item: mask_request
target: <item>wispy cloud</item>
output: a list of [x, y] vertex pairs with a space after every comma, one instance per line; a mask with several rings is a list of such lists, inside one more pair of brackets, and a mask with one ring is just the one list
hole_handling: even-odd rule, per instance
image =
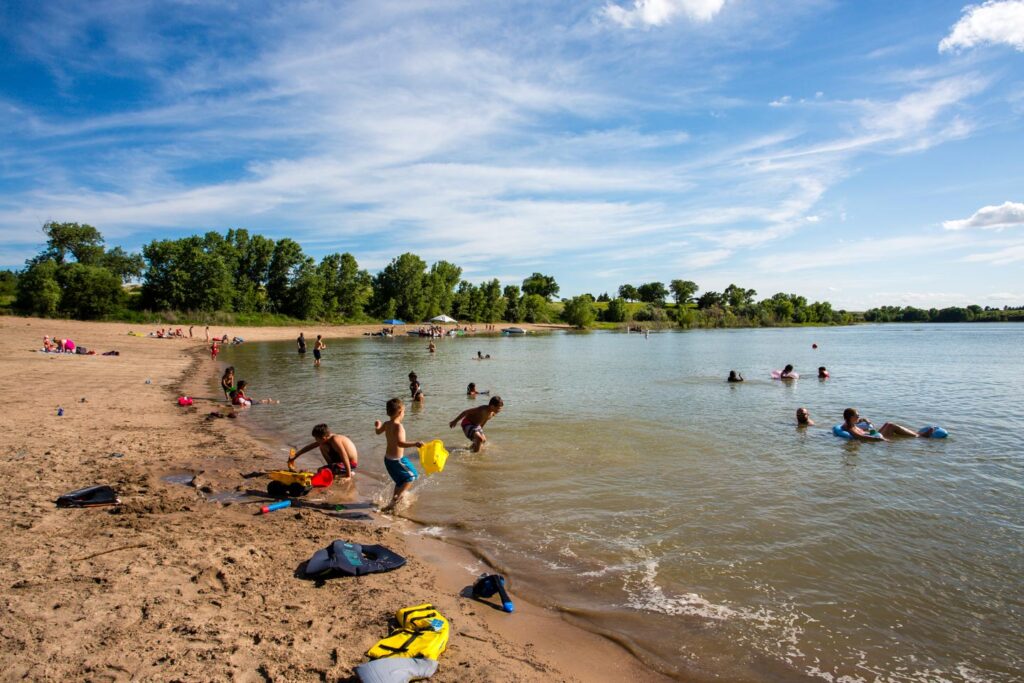
[[609, 3], [602, 10], [604, 15], [612, 21], [626, 28], [662, 26], [682, 16], [698, 22], [707, 22], [714, 18], [723, 8], [726, 0], [634, 0], [631, 8], [627, 9], [617, 4]]
[[943, 222], [943, 227], [947, 230], [955, 231], [975, 228], [1001, 230], [1010, 227], [1024, 226], [1024, 203], [1006, 201], [1002, 204], [982, 207], [969, 217], [965, 219], [950, 220]]
[[940, 41], [938, 48], [940, 52], [955, 51], [972, 48], [984, 44], [1004, 44], [1024, 52], [1024, 0], [989, 0], [979, 5], [969, 5], [964, 8], [962, 17], [952, 28], [949, 34]]

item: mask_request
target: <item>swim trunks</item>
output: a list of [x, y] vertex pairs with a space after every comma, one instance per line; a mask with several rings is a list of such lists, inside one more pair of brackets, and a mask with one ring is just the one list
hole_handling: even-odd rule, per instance
[[314, 357], [317, 361], [321, 359], [321, 351], [318, 349], [314, 349], [313, 352]]
[[471, 422], [467, 418], [462, 421], [461, 426], [466, 437], [471, 440], [475, 440], [474, 437], [477, 433], [483, 434], [482, 427]]
[[398, 459], [385, 458], [384, 463], [389, 474], [395, 483], [399, 485], [415, 481], [419, 475], [406, 456]]
[[[337, 463], [332, 463], [328, 466], [336, 476], [350, 476], [343, 462], [339, 462]], [[354, 472], [358, 467], [358, 463], [353, 462], [350, 469]]]

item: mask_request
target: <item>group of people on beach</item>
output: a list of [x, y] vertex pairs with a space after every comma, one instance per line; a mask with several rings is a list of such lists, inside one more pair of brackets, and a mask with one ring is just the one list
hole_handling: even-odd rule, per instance
[[[322, 353], [327, 347], [323, 340], [322, 335], [318, 334], [314, 343], [313, 349], [314, 363], [314, 367], [320, 367], [322, 358]], [[304, 355], [307, 351], [307, 343], [303, 332], [301, 332], [296, 340], [297, 347], [297, 351], [300, 355]]]
[[77, 347], [73, 340], [65, 338], [52, 337], [46, 334], [43, 339], [43, 344], [42, 351], [49, 353], [75, 353]]

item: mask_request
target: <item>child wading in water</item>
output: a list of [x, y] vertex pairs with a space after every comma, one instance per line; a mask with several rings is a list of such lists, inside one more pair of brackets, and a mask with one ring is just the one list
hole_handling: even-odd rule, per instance
[[317, 335], [316, 341], [314, 345], [313, 351], [314, 357], [314, 366], [319, 367], [321, 362], [321, 358], [322, 352], [326, 347], [321, 335]]
[[498, 396], [493, 396], [487, 405], [480, 406], [463, 411], [449, 423], [451, 429], [461, 420], [461, 426], [466, 437], [473, 441], [472, 452], [479, 452], [483, 445], [487, 440], [483, 432], [484, 425], [503, 408], [503, 400]]
[[395, 483], [395, 487], [392, 499], [382, 512], [393, 512], [400, 499], [411, 487], [414, 481], [418, 478], [418, 474], [414, 467], [404, 455], [404, 449], [408, 447], [423, 447], [423, 441], [407, 442], [405, 431], [402, 421], [405, 413], [404, 404], [400, 398], [393, 398], [386, 403], [386, 412], [390, 419], [386, 422], [375, 421], [375, 434], [385, 433], [387, 441], [384, 463], [389, 474]]

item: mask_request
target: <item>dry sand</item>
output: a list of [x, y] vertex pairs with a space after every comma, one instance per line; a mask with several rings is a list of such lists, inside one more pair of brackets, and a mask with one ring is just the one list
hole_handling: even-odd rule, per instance
[[[0, 389], [5, 399], [0, 437], [0, 466], [8, 500], [0, 509], [5, 533], [0, 541], [0, 583], [4, 616], [0, 626], [0, 680], [186, 680], [291, 681], [350, 680], [365, 651], [386, 634], [389, 617], [400, 607], [431, 601], [452, 621], [452, 638], [434, 681], [663, 681], [613, 642], [567, 624], [556, 613], [518, 601], [516, 614], [510, 616], [461, 596], [451, 566], [461, 551], [442, 543], [410, 538], [403, 523], [370, 510], [336, 511], [333, 505], [352, 493], [339, 486], [299, 507], [264, 516], [253, 514], [259, 504], [210, 502], [207, 495], [242, 488], [263, 489], [267, 479], [242, 475], [279, 466], [267, 448], [235, 420], [209, 418], [211, 403], [181, 409], [173, 403], [179, 393], [208, 394], [221, 366], [210, 360], [200, 327], [195, 340], [164, 340], [127, 335], [132, 325], [0, 317]], [[383, 544], [410, 558], [406, 566], [393, 572], [317, 583], [298, 578], [297, 569], [315, 551], [336, 539]], [[57, 509], [53, 502], [60, 493], [101, 482], [116, 487], [124, 503], [117, 508]], [[46, 333], [67, 337], [96, 352], [120, 350], [118, 357], [34, 353]], [[299, 328], [217, 328], [211, 332], [253, 340], [295, 339]], [[380, 326], [305, 329], [307, 337], [357, 336]], [[168, 482], [162, 477], [183, 472], [199, 473], [191, 487]]]

